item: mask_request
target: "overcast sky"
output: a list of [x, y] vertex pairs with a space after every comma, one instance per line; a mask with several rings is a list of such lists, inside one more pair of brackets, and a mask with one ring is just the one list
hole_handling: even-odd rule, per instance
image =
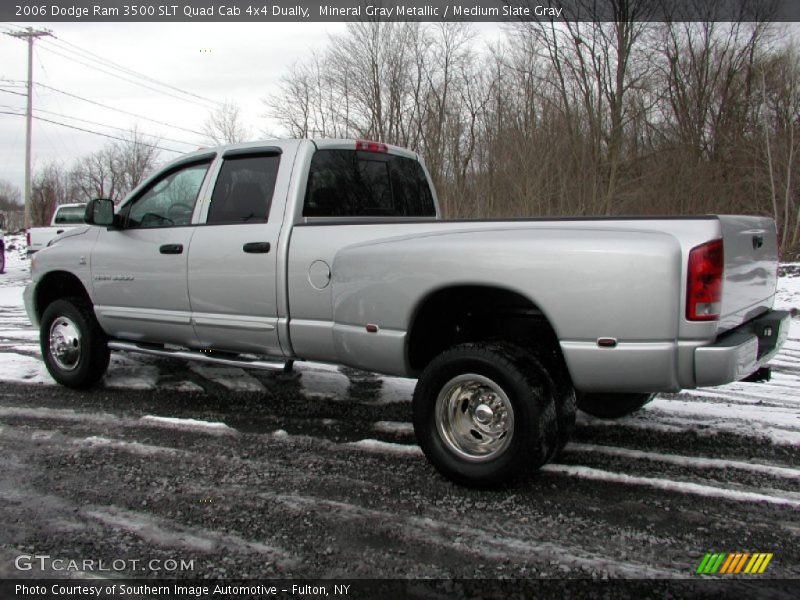
[[[346, 26], [341, 23], [260, 23], [254, 24], [178, 23], [162, 24], [44, 23], [36, 27], [50, 29], [57, 38], [57, 43], [68, 42], [128, 68], [187, 91], [219, 101], [232, 100], [240, 105], [244, 119], [258, 139], [270, 125], [262, 117], [264, 110], [262, 99], [274, 91], [279, 78], [293, 62], [308, 55], [311, 49], [324, 46], [330, 33], [341, 32]], [[36, 43], [34, 53], [34, 81], [131, 112], [200, 132], [208, 114], [207, 108], [149, 90], [66, 59], [48, 50], [67, 53], [47, 43], [48, 37]], [[40, 87], [34, 94], [34, 107], [61, 114], [125, 128], [138, 124], [142, 131], [188, 143], [163, 140], [160, 145], [187, 152], [202, 144], [200, 137], [188, 132], [161, 126], [99, 107]], [[111, 140], [34, 119], [33, 148], [34, 166], [58, 159], [68, 164], [75, 158], [98, 149]], [[0, 114], [0, 177], [23, 188], [25, 117]], [[0, 89], [25, 93], [27, 44], [22, 40], [0, 34]], [[24, 112], [25, 96], [0, 91], [0, 111]], [[47, 113], [39, 113], [42, 117], [116, 135], [121, 132]], [[20, 24], [1, 24], [0, 30], [17, 29]], [[162, 159], [174, 157], [176, 153], [162, 152]], [[17, 88], [7, 80], [18, 80]]]
[[[172, 23], [158, 24], [136, 23], [43, 23], [35, 26], [51, 30], [57, 39], [43, 38], [34, 45], [34, 81], [111, 106], [200, 132], [209, 112], [207, 108], [129, 83], [57, 55], [68, 53], [52, 44], [71, 44], [162, 82], [217, 101], [231, 100], [240, 105], [245, 123], [250, 126], [254, 139], [266, 137], [265, 132], [279, 133], [278, 128], [263, 117], [265, 110], [262, 99], [275, 91], [278, 80], [294, 62], [308, 56], [312, 49], [325, 47], [329, 34], [345, 31], [345, 23]], [[200, 136], [128, 116], [43, 88], [34, 89], [34, 108], [43, 109], [39, 116], [118, 136], [120, 131], [58, 116], [65, 115], [127, 129], [138, 124], [140, 130], [163, 138], [159, 145], [188, 153], [204, 143]], [[34, 119], [33, 132], [34, 168], [55, 159], [69, 165], [76, 158], [99, 149], [111, 140]], [[0, 34], [0, 88], [14, 92], [0, 92], [0, 112], [24, 112], [26, 68], [27, 44], [22, 40]], [[24, 158], [25, 118], [0, 113], [0, 177], [24, 189]], [[498, 24], [475, 24], [483, 38], [494, 37], [499, 30]], [[0, 30], [18, 30], [26, 23], [2, 23]], [[161, 152], [162, 161], [175, 157], [177, 153]]]

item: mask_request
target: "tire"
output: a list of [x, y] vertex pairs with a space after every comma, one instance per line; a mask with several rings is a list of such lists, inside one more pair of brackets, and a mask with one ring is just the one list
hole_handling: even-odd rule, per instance
[[597, 418], [608, 419], [620, 418], [636, 412], [652, 400], [656, 394], [646, 393], [577, 393], [577, 405], [579, 409], [588, 414]]
[[70, 388], [81, 389], [93, 386], [103, 377], [109, 364], [110, 352], [107, 345], [107, 337], [100, 327], [88, 302], [77, 296], [54, 301], [45, 310], [41, 320], [40, 335], [41, 352], [50, 375], [59, 383]]
[[552, 456], [558, 443], [558, 430], [555, 404], [546, 369], [533, 355], [516, 346], [502, 342], [470, 343], [455, 346], [436, 357], [423, 372], [416, 386], [413, 399], [413, 419], [416, 438], [427, 458], [441, 473], [455, 482], [471, 486], [482, 487], [509, 482], [526, 472], [539, 468]]

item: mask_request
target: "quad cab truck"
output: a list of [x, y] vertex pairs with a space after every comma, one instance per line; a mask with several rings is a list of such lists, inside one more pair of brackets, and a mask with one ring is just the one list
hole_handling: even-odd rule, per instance
[[59, 235], [76, 227], [84, 225], [84, 216], [86, 208], [86, 203], [59, 204], [53, 213], [49, 227], [34, 227], [29, 229], [27, 233], [28, 252], [31, 253], [38, 251], [46, 247], [54, 239]]
[[486, 486], [508, 481], [549, 461], [564, 447], [572, 431], [577, 406], [596, 416], [615, 417], [635, 411], [657, 394], [766, 376], [764, 365], [778, 350], [788, 334], [789, 313], [772, 310], [778, 263], [775, 223], [767, 217], [707, 216], [692, 218], [578, 218], [443, 222], [429, 176], [417, 153], [376, 142], [325, 139], [249, 143], [198, 151], [174, 161], [133, 191], [115, 213], [111, 200], [95, 199], [86, 207], [86, 225], [64, 233], [33, 257], [32, 280], [24, 295], [28, 315], [40, 327], [42, 355], [53, 378], [65, 386], [83, 389], [101, 380], [108, 366], [110, 351], [134, 352], [252, 368], [289, 366], [296, 360], [328, 362], [417, 380], [412, 406], [415, 434], [426, 456], [445, 476], [466, 485]]

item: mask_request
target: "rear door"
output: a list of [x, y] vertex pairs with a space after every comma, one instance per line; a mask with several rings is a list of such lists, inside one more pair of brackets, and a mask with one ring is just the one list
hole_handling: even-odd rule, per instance
[[202, 224], [197, 229], [189, 249], [188, 277], [193, 326], [201, 348], [282, 356], [277, 330], [278, 306], [276, 279], [279, 260], [278, 243], [286, 197], [286, 189], [291, 170], [291, 157], [286, 157], [279, 148], [231, 150], [224, 154]]

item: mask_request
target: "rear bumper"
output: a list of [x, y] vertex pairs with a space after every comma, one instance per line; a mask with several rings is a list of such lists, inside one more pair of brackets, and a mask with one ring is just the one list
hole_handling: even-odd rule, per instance
[[695, 349], [694, 359], [696, 385], [700, 387], [720, 385], [741, 380], [757, 370], [777, 353], [788, 336], [791, 317], [790, 313], [785, 311], [770, 311], [719, 337], [713, 344]]

